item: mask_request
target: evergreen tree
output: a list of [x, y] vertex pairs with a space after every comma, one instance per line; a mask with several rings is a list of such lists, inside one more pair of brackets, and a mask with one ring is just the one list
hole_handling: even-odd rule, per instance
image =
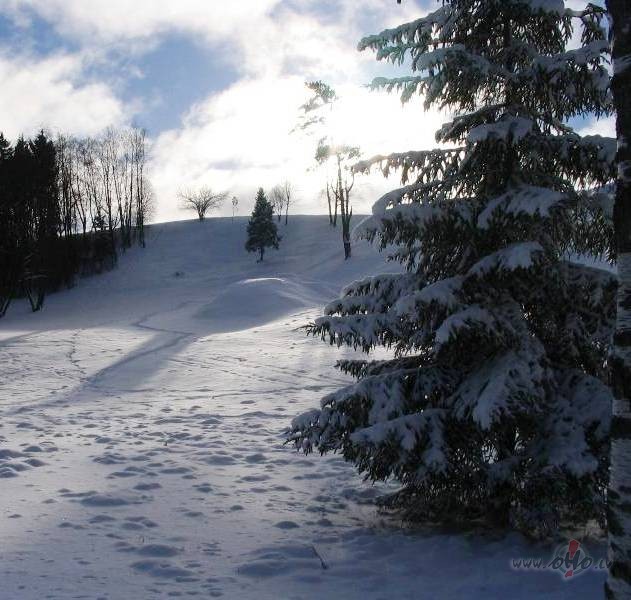
[[17, 245], [17, 239], [10, 193], [9, 180], [9, 167], [12, 154], [11, 144], [0, 131], [0, 266], [0, 318], [5, 314], [17, 290], [20, 267], [16, 259]]
[[15, 144], [12, 156], [7, 165], [7, 181], [9, 201], [11, 205], [12, 219], [12, 232], [15, 237], [15, 245], [12, 261], [16, 266], [19, 277], [19, 293], [28, 294], [30, 288], [30, 282], [38, 279], [35, 275], [37, 267], [33, 268], [33, 258], [36, 252], [37, 215], [34, 200], [34, 179], [35, 167], [31, 150], [28, 141], [21, 136]]
[[28, 252], [25, 258], [25, 268], [23, 278], [23, 286], [34, 312], [39, 310], [43, 305], [46, 292], [57, 287], [64, 271], [63, 257], [59, 251], [61, 244], [57, 235], [60, 223], [57, 181], [56, 149], [53, 142], [41, 131], [28, 145], [30, 156], [30, 173], [25, 182], [28, 188], [28, 195], [25, 200], [29, 206], [31, 235]]
[[611, 566], [606, 589], [608, 598], [631, 598], [631, 407], [631, 319], [629, 298], [631, 294], [631, 148], [628, 142], [631, 138], [631, 8], [627, 0], [608, 0], [607, 5], [611, 18], [613, 73], [612, 89], [617, 116], [616, 125], [618, 144], [618, 174], [614, 215], [618, 261], [619, 288], [618, 293], [618, 311], [612, 361], [612, 379], [615, 398], [611, 438], [611, 471], [608, 495], [608, 523]]
[[[404, 508], [408, 517], [432, 520], [471, 520], [487, 517], [534, 534], [543, 534], [569, 517], [574, 525], [593, 517], [603, 522], [611, 394], [605, 383], [607, 350], [611, 338], [616, 281], [609, 273], [583, 265], [575, 257], [609, 252], [610, 231], [596, 189], [614, 180], [615, 142], [596, 136], [580, 138], [567, 124], [570, 118], [590, 112], [600, 115], [611, 111], [608, 76], [603, 56], [608, 50], [601, 9], [590, 4], [582, 12], [566, 9], [562, 0], [450, 0], [428, 16], [364, 39], [359, 48], [376, 50], [378, 58], [412, 66], [411, 76], [373, 81], [374, 87], [401, 90], [403, 102], [422, 92], [426, 106], [438, 105], [457, 114], [435, 135], [444, 148], [379, 157], [355, 167], [362, 171], [377, 163], [385, 173], [401, 168], [403, 185], [376, 202], [364, 236], [396, 249], [391, 257], [405, 267], [405, 273], [376, 276], [349, 285], [309, 330], [334, 344], [370, 350], [382, 345], [395, 351], [391, 360], [345, 360], [337, 365], [359, 381], [322, 399], [322, 407], [295, 418], [289, 436], [301, 450], [339, 451], [371, 480], [397, 479], [403, 487], [385, 501], [388, 506]], [[583, 30], [579, 49], [566, 50], [575, 23]]]
[[257, 193], [255, 206], [247, 227], [248, 238], [245, 247], [248, 252], [259, 252], [260, 257], [258, 262], [263, 260], [265, 249], [270, 246], [278, 250], [279, 244], [281, 239], [278, 234], [276, 225], [273, 220], [273, 207], [267, 199], [263, 189], [260, 187]]
[[0, 161], [4, 161], [9, 159], [12, 153], [11, 146], [10, 142], [7, 140], [2, 132], [0, 132]]

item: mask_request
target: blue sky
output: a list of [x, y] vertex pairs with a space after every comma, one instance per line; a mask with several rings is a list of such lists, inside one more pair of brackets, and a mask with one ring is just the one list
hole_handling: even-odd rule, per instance
[[[158, 220], [184, 218], [175, 201], [178, 189], [202, 184], [228, 190], [241, 198], [241, 211], [249, 210], [255, 190], [291, 178], [297, 191], [297, 212], [325, 212], [319, 193], [325, 175], [313, 169], [313, 140], [289, 133], [298, 118], [298, 107], [306, 98], [304, 80], [323, 79], [333, 84], [342, 98], [338, 120], [330, 125], [350, 143], [361, 145], [366, 154], [432, 147], [435, 129], [448, 117], [432, 112], [424, 113], [420, 101], [402, 108], [397, 98], [368, 92], [364, 86], [375, 75], [392, 75], [392, 68], [374, 61], [372, 54], [356, 52], [357, 41], [363, 36], [420, 16], [436, 4], [431, 0], [405, 0], [401, 6], [390, 0], [137, 0], [1, 0], [0, 5], [0, 116], [0, 127], [9, 137], [31, 133], [39, 127], [80, 135], [94, 135], [109, 125], [137, 124], [148, 129], [152, 148], [150, 171], [159, 202]], [[365, 213], [380, 193], [395, 183], [368, 177], [357, 184], [356, 204]], [[607, 130], [602, 123], [595, 130]]]
[[[85, 62], [74, 85], [94, 81], [104, 82], [110, 86], [121, 103], [128, 106], [134, 122], [156, 135], [165, 130], [177, 127], [182, 117], [192, 105], [236, 82], [239, 77], [238, 72], [225, 61], [209, 41], [197, 39], [183, 31], [170, 31], [166, 28], [153, 43], [148, 43], [130, 53], [124, 43], [100, 46], [100, 57]], [[15, 2], [13, 10], [0, 11], [0, 47], [5, 55], [16, 53], [34, 60], [63, 55], [80, 55], [89, 44], [79, 35], [64, 31], [54, 19], [46, 19], [37, 11], [36, 4]]]

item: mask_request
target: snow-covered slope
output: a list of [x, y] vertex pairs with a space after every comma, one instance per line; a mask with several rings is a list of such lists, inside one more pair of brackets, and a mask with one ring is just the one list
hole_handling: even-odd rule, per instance
[[[17, 329], [57, 328], [66, 324], [73, 327], [92, 327], [97, 323], [114, 323], [121, 325], [157, 312], [162, 314], [190, 302], [196, 304], [198, 310], [184, 311], [189, 317], [196, 315], [186, 328], [199, 335], [206, 335], [227, 318], [234, 322], [230, 326], [240, 329], [267, 321], [305, 306], [312, 307], [337, 294], [340, 286], [356, 276], [384, 266], [382, 257], [365, 242], [355, 244], [353, 261], [344, 261], [339, 230], [332, 230], [325, 217], [301, 216], [293, 218], [289, 226], [279, 225], [283, 238], [279, 251], [268, 250], [264, 263], [256, 263], [257, 256], [244, 251], [246, 218], [209, 219], [203, 222], [185, 221], [149, 226], [146, 249], [133, 248], [121, 259], [117, 268], [100, 276], [81, 280], [77, 288], [48, 296], [45, 311], [34, 315], [28, 313], [27, 302], [14, 304], [0, 324], [0, 335], [5, 337]], [[283, 306], [264, 311], [257, 299], [274, 299], [278, 292]], [[234, 321], [240, 314], [244, 323]]]
[[[76, 288], [50, 296], [42, 313], [29, 314], [25, 303], [16, 303], [0, 323], [0, 600], [75, 598], [136, 600], [166, 597], [287, 598], [592, 598], [601, 593], [602, 573], [589, 573], [567, 583], [556, 573], [524, 573], [511, 570], [510, 559], [527, 556], [550, 557], [551, 548], [530, 546], [517, 536], [501, 539], [400, 530], [382, 522], [370, 502], [379, 491], [362, 482], [339, 457], [302, 457], [283, 445], [282, 433], [292, 416], [316, 404], [320, 396], [346, 383], [331, 365], [345, 353], [306, 337], [298, 328], [318, 314], [320, 307], [353, 278], [394, 268], [366, 244], [356, 243], [352, 260], [344, 262], [338, 231], [331, 231], [325, 217], [294, 217], [283, 231], [282, 247], [260, 264], [243, 250], [246, 219], [222, 219], [151, 226], [146, 249], [132, 249], [113, 272], [81, 281]], [[589, 548], [595, 557], [604, 550], [597, 544]]]

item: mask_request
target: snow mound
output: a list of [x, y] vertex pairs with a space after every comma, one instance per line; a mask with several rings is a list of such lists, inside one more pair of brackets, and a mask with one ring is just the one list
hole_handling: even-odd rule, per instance
[[245, 279], [229, 285], [208, 304], [196, 313], [197, 318], [211, 321], [211, 329], [214, 333], [245, 330], [268, 323], [287, 315], [312, 307], [320, 302], [317, 294], [301, 283], [281, 277], [262, 277]]

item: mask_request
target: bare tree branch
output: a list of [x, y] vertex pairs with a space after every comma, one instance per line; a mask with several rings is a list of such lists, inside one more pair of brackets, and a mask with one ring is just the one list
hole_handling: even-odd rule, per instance
[[277, 216], [278, 221], [280, 221], [285, 203], [285, 193], [282, 185], [276, 185], [269, 191], [269, 202], [274, 207], [274, 211]]

